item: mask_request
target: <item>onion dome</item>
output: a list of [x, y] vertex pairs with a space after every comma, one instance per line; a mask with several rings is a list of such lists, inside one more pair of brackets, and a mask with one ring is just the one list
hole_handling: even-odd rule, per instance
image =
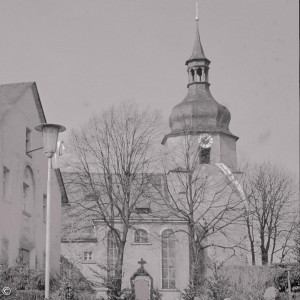
[[232, 135], [229, 129], [229, 125], [231, 117], [229, 110], [224, 106], [220, 105], [213, 97], [210, 92], [208, 85], [190, 85], [186, 96], [183, 101], [174, 107], [169, 119], [169, 123], [172, 133], [203, 132], [223, 132]]

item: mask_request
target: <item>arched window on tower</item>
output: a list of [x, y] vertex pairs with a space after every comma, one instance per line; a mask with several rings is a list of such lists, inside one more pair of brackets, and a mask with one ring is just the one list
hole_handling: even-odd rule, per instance
[[115, 233], [109, 230], [107, 238], [108, 240], [107, 254], [108, 258], [108, 276], [115, 276], [116, 272], [116, 266], [118, 251], [117, 238]]
[[211, 148], [206, 148], [200, 147], [199, 152], [199, 163], [202, 164], [210, 164], [210, 154]]
[[176, 273], [176, 254], [175, 243], [176, 241], [174, 233], [172, 230], [167, 229], [163, 231], [162, 236], [162, 288], [165, 289], [173, 289], [177, 287], [175, 287]]
[[198, 67], [200, 68], [197, 68], [197, 74], [199, 77], [199, 81], [203, 81], [201, 80], [202, 74], [202, 68]]
[[135, 232], [134, 238], [134, 242], [137, 243], [148, 243], [148, 234], [146, 230], [142, 229], [137, 229]]
[[190, 69], [190, 71], [192, 78], [192, 82], [196, 81], [195, 80], [195, 73], [194, 69]]

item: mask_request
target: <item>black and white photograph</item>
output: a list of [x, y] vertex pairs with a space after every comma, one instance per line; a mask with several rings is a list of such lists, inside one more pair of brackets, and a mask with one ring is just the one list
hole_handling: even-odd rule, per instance
[[28, 0], [0, 0], [0, 291], [0, 299], [23, 300], [300, 300], [299, 100], [299, 0]]

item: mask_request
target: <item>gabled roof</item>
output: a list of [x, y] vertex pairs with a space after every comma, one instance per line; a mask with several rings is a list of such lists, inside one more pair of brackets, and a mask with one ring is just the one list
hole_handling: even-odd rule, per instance
[[24, 82], [22, 83], [15, 83], [0, 85], [0, 120], [2, 120], [6, 113], [21, 99], [23, 94], [28, 90], [31, 89], [37, 110], [41, 123], [47, 123], [38, 92], [37, 87], [35, 82]]

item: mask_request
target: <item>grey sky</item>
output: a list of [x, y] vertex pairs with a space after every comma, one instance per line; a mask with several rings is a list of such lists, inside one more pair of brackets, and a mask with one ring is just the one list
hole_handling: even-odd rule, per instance
[[[66, 0], [62, 1], [18, 0], [0, 0], [0, 35], [1, 39], [0, 56], [0, 83], [36, 81], [48, 122], [59, 122], [70, 129], [86, 121], [92, 113], [124, 100], [130, 100], [162, 110], [163, 115], [167, 120], [173, 107], [181, 101], [186, 94], [187, 75], [184, 63], [191, 55], [195, 32], [195, 1], [191, 0]], [[229, 130], [240, 138], [237, 147], [239, 161], [262, 161], [267, 159], [284, 165], [295, 173], [299, 170], [299, 116], [298, 71], [299, 63], [298, 0], [199, 0], [200, 35], [206, 57], [211, 60], [210, 79], [212, 93], [215, 99], [231, 111], [232, 119]]]

